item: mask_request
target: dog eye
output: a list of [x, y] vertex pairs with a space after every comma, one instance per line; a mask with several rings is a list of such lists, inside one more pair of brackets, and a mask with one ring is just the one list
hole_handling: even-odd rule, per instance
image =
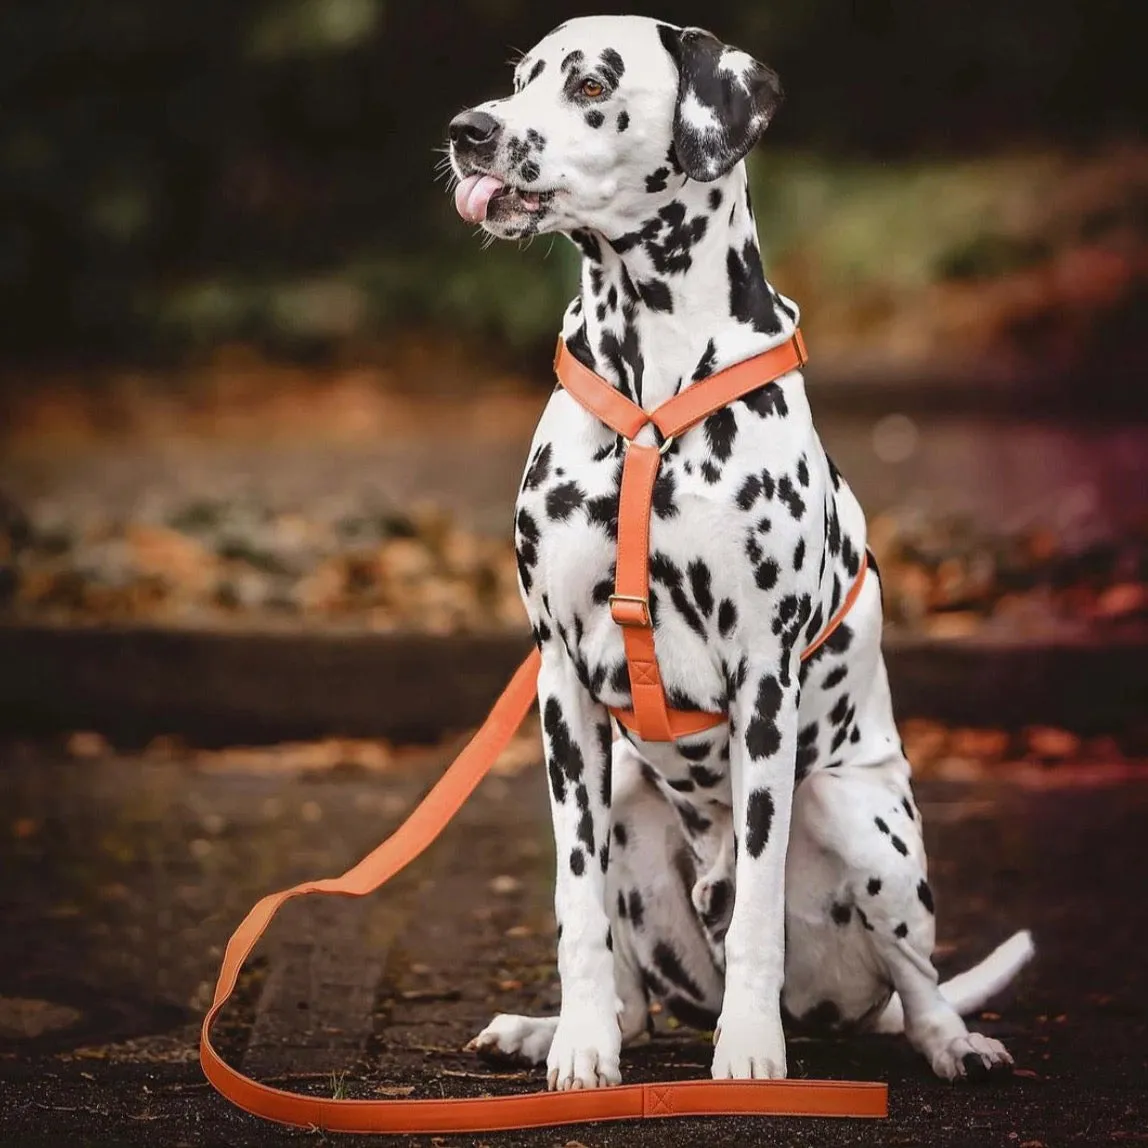
[[580, 91], [583, 96], [592, 99], [596, 99], [603, 95], [605, 90], [603, 85], [599, 82], [591, 78], [584, 79], [580, 86]]

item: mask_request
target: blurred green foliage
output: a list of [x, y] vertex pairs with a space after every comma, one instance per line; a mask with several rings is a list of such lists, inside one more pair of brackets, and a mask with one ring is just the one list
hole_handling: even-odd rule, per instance
[[[566, 16], [621, 8], [688, 24], [699, 19], [697, 5], [683, 0], [541, 6], [518, 0], [16, 0], [0, 7], [0, 303], [5, 355], [168, 355], [230, 337], [258, 340], [289, 350], [419, 321], [490, 332], [521, 348], [550, 336], [574, 269], [565, 244], [540, 241], [524, 254], [502, 246], [483, 253], [457, 221], [432, 172], [445, 124], [456, 110], [507, 87], [506, 58]], [[1111, 0], [868, 0], [846, 4], [840, 0], [710, 0], [703, 22], [777, 66], [791, 97], [757, 165], [755, 180], [771, 258], [810, 242], [840, 276], [865, 276], [876, 263], [900, 284], [945, 269], [956, 276], [1029, 258], [1036, 249], [1011, 239], [984, 212], [1000, 172], [985, 168], [967, 178], [951, 165], [917, 158], [958, 156], [1034, 141], [1080, 144], [1141, 130], [1147, 109], [1130, 6]]]

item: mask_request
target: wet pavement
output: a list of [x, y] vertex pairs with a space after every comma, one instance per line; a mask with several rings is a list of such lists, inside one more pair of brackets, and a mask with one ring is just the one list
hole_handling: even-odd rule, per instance
[[[444, 764], [440, 752], [332, 768], [330, 761], [290, 765], [255, 754], [214, 755], [211, 759], [74, 757], [42, 747], [7, 747], [0, 760], [0, 1143], [18, 1145], [261, 1145], [325, 1139], [260, 1123], [233, 1110], [204, 1084], [196, 1060], [197, 1028], [228, 933], [259, 895], [299, 879], [341, 871], [394, 827]], [[589, 1145], [788, 1144], [1088, 1145], [1148, 1142], [1148, 916], [1143, 905], [1148, 768], [998, 768], [962, 783], [932, 780], [919, 784], [939, 913], [939, 963], [943, 973], [960, 971], [1019, 926], [1035, 930], [1038, 960], [977, 1024], [1010, 1045], [1019, 1069], [1011, 1079], [984, 1087], [953, 1087], [934, 1080], [901, 1039], [793, 1040], [789, 1054], [792, 1075], [888, 1080], [891, 1116], [887, 1122], [738, 1120], [571, 1127], [477, 1137], [411, 1138], [417, 1144]], [[525, 759], [487, 780], [439, 844], [383, 894], [363, 903], [289, 907], [253, 963], [219, 1031], [221, 1047], [250, 1071], [298, 1090], [351, 1096], [434, 1097], [535, 1090], [541, 1073], [483, 1063], [458, 1049], [496, 1011], [545, 1011], [556, 1007], [548, 829], [542, 771]], [[705, 1076], [710, 1050], [704, 1038], [663, 1024], [654, 1040], [623, 1058], [629, 1081]]]

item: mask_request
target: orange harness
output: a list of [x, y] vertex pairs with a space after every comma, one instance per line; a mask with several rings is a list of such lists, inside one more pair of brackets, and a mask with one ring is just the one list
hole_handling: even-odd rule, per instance
[[[577, 360], [559, 338], [554, 367], [560, 384], [579, 404], [625, 439], [626, 446], [619, 498], [617, 557], [614, 593], [609, 600], [613, 620], [621, 627], [633, 701], [633, 709], [610, 708], [614, 719], [645, 741], [667, 742], [716, 727], [728, 720], [725, 713], [669, 709], [656, 657], [649, 599], [649, 528], [654, 488], [662, 458], [675, 438], [721, 408], [807, 363], [807, 353], [799, 330], [787, 342], [690, 386], [649, 413]], [[841, 606], [800, 656], [804, 661], [837, 629], [857, 599], [866, 572], [867, 555], [863, 550], [860, 569]], [[661, 447], [641, 445], [633, 440], [645, 425], [653, 425], [663, 437]]]
[[[660, 1117], [744, 1115], [886, 1117], [887, 1091], [885, 1084], [815, 1080], [725, 1081], [702, 1080], [468, 1099], [402, 1100], [346, 1100], [288, 1092], [254, 1081], [225, 1062], [211, 1042], [212, 1025], [234, 991], [241, 968], [281, 905], [296, 896], [317, 893], [359, 897], [370, 894], [414, 860], [436, 839], [506, 747], [536, 699], [540, 654], [535, 648], [518, 669], [479, 730], [411, 815], [388, 839], [341, 876], [303, 883], [261, 899], [228, 941], [211, 1006], [200, 1029], [200, 1064], [208, 1080], [222, 1095], [247, 1112], [285, 1124], [334, 1132], [424, 1134], [495, 1131], [582, 1122]], [[674, 736], [716, 725], [724, 715], [678, 713], [667, 710], [654, 655], [647, 597], [648, 579], [646, 565], [650, 500], [660, 457], [657, 449], [629, 443], [620, 502], [618, 576], [612, 610], [625, 627], [635, 703], [635, 713], [614, 714], [623, 722]], [[581, 402], [629, 440], [649, 420], [671, 438], [724, 404], [805, 362], [799, 335], [792, 342], [713, 377], [704, 384], [704, 395], [687, 390], [649, 416], [579, 364], [572, 369], [559, 352], [558, 367], [563, 383]], [[860, 576], [845, 603], [807, 655], [833, 630], [855, 599]], [[634, 671], [648, 665], [651, 685]]]

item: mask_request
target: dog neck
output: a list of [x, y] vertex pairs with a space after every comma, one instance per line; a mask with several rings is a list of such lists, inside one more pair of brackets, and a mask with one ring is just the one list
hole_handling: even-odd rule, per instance
[[611, 238], [585, 231], [570, 235], [582, 251], [581, 292], [568, 308], [563, 334], [574, 356], [649, 411], [694, 382], [762, 351], [793, 330], [795, 315], [764, 278], [744, 165], [739, 163], [727, 176], [711, 183], [687, 181], [646, 224], [634, 231]]

